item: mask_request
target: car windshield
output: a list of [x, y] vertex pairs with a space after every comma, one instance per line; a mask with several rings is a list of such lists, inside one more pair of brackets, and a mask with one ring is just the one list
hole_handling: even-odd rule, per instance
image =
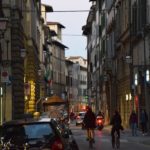
[[40, 124], [31, 124], [21, 125], [9, 126], [5, 127], [4, 131], [3, 132], [5, 139], [13, 139], [18, 137], [30, 140], [31, 139], [43, 138], [47, 138], [47, 137], [49, 138], [54, 136], [55, 134], [50, 124], [48, 123], [44, 123]]
[[78, 113], [80, 114], [78, 115], [83, 117], [85, 114], [86, 113]]
[[30, 125], [24, 125], [25, 132], [28, 138], [29, 139], [40, 138], [44, 138], [46, 136], [53, 136], [54, 134], [54, 133], [50, 125], [48, 124], [32, 124]]

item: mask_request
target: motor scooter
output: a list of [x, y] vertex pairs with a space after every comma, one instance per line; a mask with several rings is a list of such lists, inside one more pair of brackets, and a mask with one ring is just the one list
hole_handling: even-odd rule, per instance
[[101, 116], [97, 116], [96, 119], [96, 126], [98, 130], [102, 130], [104, 126], [104, 118]]

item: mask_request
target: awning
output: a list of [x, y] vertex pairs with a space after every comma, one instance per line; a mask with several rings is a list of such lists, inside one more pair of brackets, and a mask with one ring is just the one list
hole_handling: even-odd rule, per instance
[[55, 96], [48, 97], [44, 100], [46, 101], [43, 101], [43, 105], [57, 105], [66, 104], [66, 101], [59, 97], [60, 96], [53, 95]]

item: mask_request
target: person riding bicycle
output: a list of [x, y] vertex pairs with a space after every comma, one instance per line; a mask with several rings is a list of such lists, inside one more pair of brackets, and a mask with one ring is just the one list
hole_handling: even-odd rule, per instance
[[87, 106], [86, 109], [86, 113], [84, 117], [83, 122], [84, 126], [87, 131], [87, 140], [89, 140], [90, 134], [90, 130], [92, 130], [92, 135], [91, 136], [93, 137], [90, 137], [94, 140], [92, 141], [95, 142], [94, 139], [94, 130], [96, 127], [96, 118], [95, 114], [89, 106]]
[[118, 111], [116, 110], [112, 118], [111, 123], [112, 127], [111, 131], [112, 141], [112, 145], [114, 148], [114, 139], [115, 139], [114, 135], [115, 131], [117, 132], [119, 140], [120, 138], [120, 130], [123, 130], [122, 124], [121, 126], [122, 121], [121, 117]]

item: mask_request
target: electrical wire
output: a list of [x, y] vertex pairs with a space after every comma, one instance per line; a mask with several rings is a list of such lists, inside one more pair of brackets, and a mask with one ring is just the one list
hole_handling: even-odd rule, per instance
[[[50, 12], [42, 11], [40, 12], [53, 13], [68, 13], [72, 12], [76, 13], [85, 12], [89, 12], [91, 10], [58, 10]], [[37, 10], [32, 10], [27, 9], [23, 10], [20, 11], [24, 12], [35, 12]]]
[[63, 36], [82, 36], [84, 35], [78, 34], [60, 34]]
[[55, 12], [61, 13], [64, 12], [66, 13], [67, 12], [89, 12], [91, 10], [62, 10], [58, 11], [52, 11]]

